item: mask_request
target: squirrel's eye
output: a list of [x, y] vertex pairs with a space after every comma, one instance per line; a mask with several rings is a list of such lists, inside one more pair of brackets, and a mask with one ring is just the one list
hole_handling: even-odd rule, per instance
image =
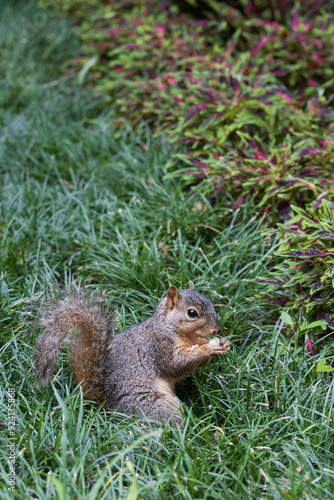
[[196, 310], [194, 309], [189, 309], [187, 312], [187, 313], [190, 318], [194, 318], [198, 317], [198, 314]]

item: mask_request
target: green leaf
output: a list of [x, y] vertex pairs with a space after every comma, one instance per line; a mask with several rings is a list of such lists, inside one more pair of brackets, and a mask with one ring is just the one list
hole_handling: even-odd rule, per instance
[[88, 60], [84, 65], [80, 71], [78, 75], [78, 80], [79, 84], [83, 84], [85, 77], [89, 70], [95, 65], [98, 60], [98, 56], [94, 56]]
[[320, 326], [322, 329], [326, 330], [326, 329], [328, 326], [327, 322], [324, 320], [316, 320], [318, 321], [311, 322], [311, 323], [307, 325], [305, 329], [310, 329], [315, 328]]
[[138, 497], [138, 488], [136, 475], [134, 466], [130, 460], [127, 460], [126, 465], [128, 469], [133, 477], [133, 481], [126, 497], [126, 500], [136, 500]]
[[63, 483], [57, 478], [51, 475], [48, 475], [49, 479], [53, 482], [55, 486], [57, 491], [58, 497], [61, 500], [65, 500], [66, 496], [66, 485]]
[[327, 372], [334, 371], [334, 368], [330, 366], [326, 366], [326, 361], [327, 360], [323, 359], [317, 363], [316, 370], [317, 373], [323, 372]]
[[280, 319], [286, 324], [290, 326], [294, 326], [295, 323], [289, 314], [285, 311], [283, 311], [280, 316]]

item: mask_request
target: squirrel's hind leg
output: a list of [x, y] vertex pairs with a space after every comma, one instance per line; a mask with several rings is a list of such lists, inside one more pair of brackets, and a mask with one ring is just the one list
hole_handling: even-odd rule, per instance
[[146, 416], [155, 420], [159, 420], [165, 422], [169, 421], [173, 425], [182, 425], [183, 419], [182, 414], [180, 410], [180, 406], [179, 401], [175, 397], [175, 402], [176, 404], [161, 397], [151, 405], [145, 405], [145, 407], [140, 407]]
[[156, 399], [153, 401], [149, 401], [147, 407], [143, 408], [145, 414], [155, 419], [166, 421], [170, 420], [171, 424], [181, 424], [183, 420], [181, 411], [181, 403], [170, 388], [169, 386], [165, 386], [162, 380], [158, 382], [158, 389], [156, 395]]

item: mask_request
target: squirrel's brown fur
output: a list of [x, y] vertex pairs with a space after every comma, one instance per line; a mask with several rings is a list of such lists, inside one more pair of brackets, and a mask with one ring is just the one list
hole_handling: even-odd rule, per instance
[[[111, 338], [113, 329], [112, 312], [100, 302], [81, 297], [68, 297], [64, 300], [50, 306], [44, 320], [46, 327], [36, 344], [34, 354], [38, 377], [42, 384], [46, 382], [56, 365], [61, 344], [67, 335], [73, 331], [69, 345], [69, 357], [76, 380], [87, 394], [88, 399], [99, 402], [105, 401], [108, 408], [117, 408], [126, 413], [141, 410], [148, 416], [155, 419], [168, 419], [172, 414], [172, 421], [180, 422], [179, 402], [174, 393], [175, 382], [196, 371], [214, 356], [224, 354], [230, 349], [227, 339], [220, 339], [220, 345], [209, 345], [207, 338], [221, 334], [221, 330], [214, 307], [210, 301], [195, 290], [191, 281], [188, 289], [179, 291], [175, 286], [170, 286], [166, 297], [159, 303], [153, 316], [140, 323], [135, 325]], [[188, 313], [191, 308], [198, 314], [194, 319]]]

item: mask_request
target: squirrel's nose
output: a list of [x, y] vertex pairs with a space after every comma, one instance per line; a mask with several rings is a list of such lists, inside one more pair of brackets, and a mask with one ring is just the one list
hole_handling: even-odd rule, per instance
[[218, 324], [217, 323], [215, 330], [213, 332], [213, 336], [217, 336], [221, 335], [222, 331], [222, 329], [220, 325]]

